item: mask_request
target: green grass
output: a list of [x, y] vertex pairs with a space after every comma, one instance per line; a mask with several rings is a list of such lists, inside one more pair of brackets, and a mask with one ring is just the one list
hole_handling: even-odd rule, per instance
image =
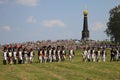
[[[12, 65], [3, 65], [2, 62], [2, 57], [0, 57], [0, 80], [120, 80], [120, 62], [109, 62], [109, 60], [110, 58], [108, 53], [107, 58], [107, 62], [99, 62], [101, 63], [94, 62], [96, 63], [90, 62], [91, 63], [85, 62], [87, 63], [82, 62], [81, 53], [80, 51], [76, 51], [76, 54], [73, 60], [73, 62], [69, 62], [69, 61], [67, 56], [67, 60], [64, 62], [45, 63], [35, 63], [35, 62], [32, 64], [26, 64], [18, 65], [20, 64]], [[37, 53], [35, 57], [35, 61], [37, 61]]]

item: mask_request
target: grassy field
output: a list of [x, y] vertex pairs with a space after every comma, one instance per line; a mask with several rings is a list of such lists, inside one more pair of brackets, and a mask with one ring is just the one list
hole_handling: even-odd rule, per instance
[[[120, 80], [120, 62], [109, 62], [109, 53], [108, 55], [107, 62], [99, 62], [101, 63], [94, 62], [96, 63], [90, 62], [91, 63], [85, 62], [87, 63], [82, 62], [81, 53], [78, 51], [76, 51], [76, 55], [73, 60], [73, 62], [69, 62], [68, 57], [67, 60], [65, 62], [61, 62], [47, 63], [36, 63], [34, 62], [33, 64], [26, 64], [18, 65], [20, 64], [12, 65], [3, 65], [2, 62], [2, 57], [0, 57], [0, 80]], [[35, 61], [38, 59], [36, 57]], [[37, 54], [36, 55], [37, 57]]]

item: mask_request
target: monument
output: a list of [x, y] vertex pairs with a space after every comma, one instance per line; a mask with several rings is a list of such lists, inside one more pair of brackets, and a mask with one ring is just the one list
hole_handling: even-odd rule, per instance
[[88, 20], [87, 14], [88, 16], [88, 10], [86, 8], [83, 12], [84, 16], [83, 28], [82, 32], [82, 36], [81, 40], [85, 41], [89, 39], [89, 34], [88, 26], [88, 22], [87, 18]]

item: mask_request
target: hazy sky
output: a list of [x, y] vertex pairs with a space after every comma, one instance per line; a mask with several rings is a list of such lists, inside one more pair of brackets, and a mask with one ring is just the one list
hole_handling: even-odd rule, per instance
[[0, 44], [2, 44], [14, 42], [35, 41], [38, 40], [45, 40], [52, 39], [50, 40], [65, 39], [81, 39], [81, 33], [83, 26], [83, 15], [84, 5], [87, 5], [87, 8], [89, 12], [88, 17], [88, 25], [90, 33], [90, 39], [99, 40], [104, 40], [109, 38], [105, 35], [104, 31], [106, 28], [106, 23], [108, 22], [109, 16], [109, 10], [116, 6], [116, 5], [120, 4], [120, 0], [0, 0]]

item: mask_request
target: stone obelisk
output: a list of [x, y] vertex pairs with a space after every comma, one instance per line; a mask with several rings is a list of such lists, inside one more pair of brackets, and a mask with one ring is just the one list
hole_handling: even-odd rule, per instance
[[84, 41], [88, 40], [89, 39], [89, 35], [88, 24], [88, 10], [86, 8], [83, 12], [84, 16], [83, 28], [82, 33], [82, 38], [80, 38]]

